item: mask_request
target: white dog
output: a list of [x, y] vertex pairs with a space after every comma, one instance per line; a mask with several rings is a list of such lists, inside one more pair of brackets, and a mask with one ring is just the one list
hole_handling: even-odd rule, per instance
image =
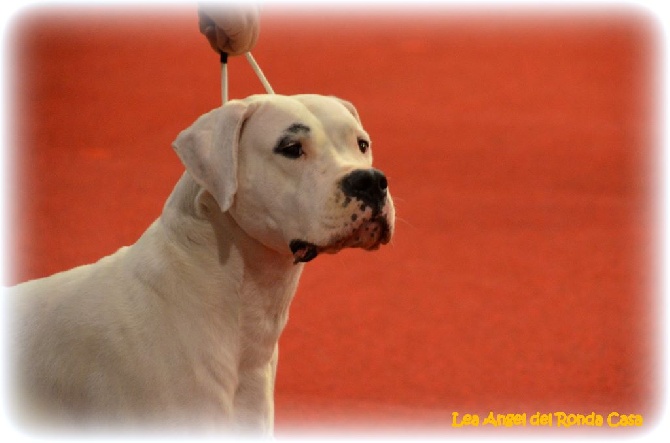
[[135, 244], [93, 263], [9, 289], [14, 309], [12, 334], [20, 420], [28, 424], [67, 425], [87, 429], [152, 426], [167, 429], [272, 432], [274, 379], [278, 355], [277, 345], [304, 264], [322, 252], [332, 253], [349, 246], [372, 250], [390, 241], [394, 224], [394, 209], [385, 176], [373, 167], [369, 139], [352, 104], [333, 97], [261, 95], [231, 102], [204, 115], [178, 136], [173, 146], [187, 169], [169, 198], [162, 213]]

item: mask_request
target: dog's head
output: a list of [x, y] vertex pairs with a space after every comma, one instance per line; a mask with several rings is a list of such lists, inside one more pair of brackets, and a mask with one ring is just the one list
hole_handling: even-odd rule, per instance
[[350, 103], [337, 98], [314, 95], [283, 96], [277, 95], [258, 95], [242, 100], [235, 100], [202, 116], [189, 128], [180, 133], [173, 146], [192, 177], [213, 196], [222, 211], [227, 211], [245, 232], [268, 247], [282, 253], [292, 254], [296, 262], [307, 262], [322, 252], [333, 253], [347, 247], [357, 247], [372, 250], [390, 241], [394, 225], [394, 208], [386, 178], [382, 172], [372, 167], [371, 140], [362, 127], [356, 110]]

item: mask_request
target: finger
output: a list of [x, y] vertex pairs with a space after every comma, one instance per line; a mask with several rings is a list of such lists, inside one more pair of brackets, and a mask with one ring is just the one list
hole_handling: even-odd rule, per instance
[[254, 26], [246, 26], [240, 22], [226, 28], [216, 27], [216, 44], [219, 49], [231, 55], [239, 55], [252, 50], [256, 43], [259, 35], [258, 28]]
[[205, 13], [201, 10], [198, 10], [199, 25], [199, 29], [202, 34], [206, 37], [210, 45], [214, 51], [219, 52], [218, 44], [217, 31], [216, 25], [210, 17]]

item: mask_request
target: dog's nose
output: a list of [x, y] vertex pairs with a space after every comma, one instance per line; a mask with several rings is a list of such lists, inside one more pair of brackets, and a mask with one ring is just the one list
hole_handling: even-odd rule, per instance
[[372, 207], [374, 211], [379, 212], [384, 204], [387, 194], [388, 183], [384, 174], [378, 170], [373, 168], [371, 169], [361, 169], [352, 171], [343, 178], [340, 185], [342, 190], [346, 196], [359, 199], [368, 205]]

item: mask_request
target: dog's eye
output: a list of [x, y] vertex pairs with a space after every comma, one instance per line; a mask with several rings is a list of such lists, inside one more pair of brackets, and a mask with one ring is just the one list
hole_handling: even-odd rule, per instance
[[287, 158], [292, 159], [296, 159], [304, 155], [302, 144], [299, 142], [291, 142], [287, 144], [280, 144], [275, 150], [275, 152]]
[[358, 146], [360, 151], [365, 154], [368, 151], [369, 147], [369, 142], [363, 139], [358, 139]]

